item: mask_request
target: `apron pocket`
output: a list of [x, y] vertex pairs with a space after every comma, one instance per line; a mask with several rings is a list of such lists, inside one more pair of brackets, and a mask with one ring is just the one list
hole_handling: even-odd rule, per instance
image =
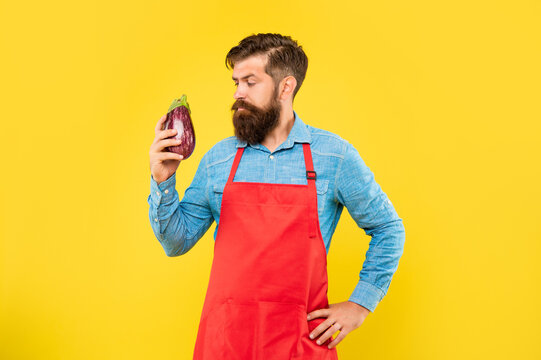
[[209, 312], [206, 316], [202, 316], [200, 323], [194, 351], [194, 359], [203, 360], [212, 360], [221, 358], [223, 351], [223, 332], [226, 315], [224, 311], [224, 304], [216, 304]]
[[224, 305], [223, 310], [227, 313], [227, 317], [224, 328], [224, 348], [226, 356], [222, 359], [229, 359], [229, 353], [232, 359], [277, 360], [288, 360], [302, 352], [302, 346], [300, 342], [301, 334], [301, 328], [300, 321], [304, 307], [298, 304], [266, 301], [238, 302], [230, 299]]

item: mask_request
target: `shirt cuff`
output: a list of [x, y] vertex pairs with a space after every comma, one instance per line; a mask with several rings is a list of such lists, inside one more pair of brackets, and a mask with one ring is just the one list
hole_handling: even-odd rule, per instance
[[150, 185], [151, 192], [150, 194], [151, 200], [156, 207], [162, 203], [170, 203], [174, 199], [175, 193], [176, 177], [176, 173], [172, 173], [174, 174], [166, 180], [158, 184], [153, 178], [151, 173], [151, 187]]
[[360, 280], [357, 285], [348, 301], [356, 303], [364, 307], [373, 312], [378, 304], [385, 295], [382, 290], [375, 286], [369, 283]]

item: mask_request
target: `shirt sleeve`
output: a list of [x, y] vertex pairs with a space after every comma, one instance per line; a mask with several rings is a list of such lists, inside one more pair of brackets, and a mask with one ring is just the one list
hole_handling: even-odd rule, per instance
[[205, 233], [214, 221], [206, 192], [207, 178], [206, 156], [204, 156], [200, 163], [190, 186], [186, 190], [183, 198], [179, 203], [179, 196], [175, 188], [176, 182], [176, 173], [166, 180], [158, 185], [151, 175], [151, 192], [147, 200], [149, 207], [149, 217], [152, 229], [156, 237], [162, 246], [166, 254], [171, 257], [183, 255], [192, 248]]
[[366, 165], [355, 148], [351, 144], [347, 143], [345, 154], [337, 174], [336, 199], [345, 206], [356, 223], [371, 239], [362, 268], [359, 274], [359, 280], [349, 300], [358, 304], [373, 312], [387, 292], [393, 275], [397, 269], [399, 260], [403, 252], [405, 240], [405, 229], [391, 202], [376, 181], [372, 172]]

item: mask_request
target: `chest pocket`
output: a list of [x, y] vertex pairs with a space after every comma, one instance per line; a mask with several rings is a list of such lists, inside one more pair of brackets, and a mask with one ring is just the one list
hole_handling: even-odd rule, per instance
[[[330, 180], [316, 179], [316, 188], [318, 204], [318, 214], [320, 217], [323, 213], [326, 204], [329, 182]], [[213, 200], [215, 203], [216, 208], [220, 209], [225, 184], [213, 184]], [[306, 184], [306, 179], [296, 178], [292, 179], [291, 183], [296, 184]]]
[[224, 189], [225, 185], [225, 183], [223, 184], [214, 184], [213, 187], [213, 200], [215, 203], [216, 208], [217, 208], [219, 212], [221, 208], [221, 203]]
[[[328, 192], [329, 180], [316, 179], [316, 187], [318, 207], [318, 216], [322, 216], [326, 203], [327, 196], [326, 196]], [[307, 184], [307, 178], [294, 178], [291, 183], [300, 184]]]

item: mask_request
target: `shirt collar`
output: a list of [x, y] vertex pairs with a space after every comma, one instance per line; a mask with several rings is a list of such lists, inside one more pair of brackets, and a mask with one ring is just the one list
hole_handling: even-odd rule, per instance
[[[294, 143], [311, 143], [311, 135], [305, 123], [301, 119], [295, 111], [293, 110], [295, 120], [292, 128], [289, 133], [287, 138], [275, 151], [279, 150], [293, 147]], [[246, 141], [237, 139], [237, 148], [244, 147], [248, 145]], [[253, 147], [253, 148], [260, 149], [261, 144], [256, 144], [254, 145], [249, 145]]]

